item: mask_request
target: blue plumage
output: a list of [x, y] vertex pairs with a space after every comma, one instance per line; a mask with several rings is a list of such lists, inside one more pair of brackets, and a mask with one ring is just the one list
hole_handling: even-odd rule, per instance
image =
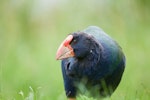
[[125, 66], [125, 57], [119, 45], [109, 36], [101, 29], [95, 26], [91, 26], [86, 29], [80, 32], [76, 32], [71, 34], [73, 38], [70, 43], [70, 44], [73, 49], [75, 56], [63, 59], [62, 62], [62, 71], [64, 80], [64, 84], [67, 97], [71, 98], [75, 98], [77, 94], [81, 93], [82, 94], [87, 94], [94, 97], [99, 97], [111, 95], [113, 92], [117, 87], [120, 82]]

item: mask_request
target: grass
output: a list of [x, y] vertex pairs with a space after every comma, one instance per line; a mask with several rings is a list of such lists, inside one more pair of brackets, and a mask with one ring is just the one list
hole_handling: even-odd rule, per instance
[[[150, 20], [149, 15], [149, 1], [145, 0], [138, 0], [138, 2], [135, 0], [124, 0], [120, 1], [118, 0], [115, 2], [108, 0], [103, 1], [101, 0], [95, 0], [87, 2], [86, 0], [78, 1], [80, 0], [61, 2], [61, 1], [46, 3], [39, 2], [34, 0], [22, 0], [18, 1], [8, 0], [0, 0], [0, 10], [1, 14], [0, 19], [0, 83], [0, 100], [66, 100], [63, 84], [62, 75], [60, 65], [60, 61], [55, 61], [55, 54], [58, 47], [61, 42], [69, 33], [81, 30], [85, 28], [90, 25], [95, 25], [99, 26], [103, 29], [119, 43], [123, 49], [126, 56], [127, 60], [126, 68], [121, 82], [117, 89], [110, 98], [105, 98], [104, 100], [150, 100], [150, 83], [149, 76], [150, 70], [149, 66], [150, 64], [149, 59], [150, 55], [149, 51], [150, 51], [149, 39], [150, 35], [149, 26]], [[79, 95], [78, 100], [92, 100], [94, 99]]]

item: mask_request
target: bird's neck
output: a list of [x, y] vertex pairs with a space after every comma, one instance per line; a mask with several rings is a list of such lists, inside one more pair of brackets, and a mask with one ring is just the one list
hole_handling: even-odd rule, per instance
[[91, 48], [89, 52], [84, 58], [80, 59], [78, 59], [80, 63], [86, 67], [95, 67], [100, 61], [102, 57], [102, 54], [103, 50], [102, 46], [98, 44], [94, 44]]

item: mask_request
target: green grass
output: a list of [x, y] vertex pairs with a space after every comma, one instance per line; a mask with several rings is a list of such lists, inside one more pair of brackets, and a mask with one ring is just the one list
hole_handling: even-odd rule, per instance
[[[55, 54], [59, 45], [62, 41], [69, 33], [81, 30], [85, 28], [90, 25], [96, 25], [100, 27], [107, 33], [115, 39], [121, 46], [126, 56], [127, 62], [126, 67], [121, 83], [117, 89], [110, 98], [105, 98], [104, 100], [150, 100], [150, 75], [149, 77], [150, 69], [150, 63], [149, 59], [150, 55], [150, 47], [149, 40], [150, 36], [149, 23], [150, 23], [149, 4], [150, 4], [148, 0], [131, 0], [116, 0], [116, 2], [109, 0], [95, 0], [91, 1], [81, 0], [62, 2], [57, 2], [54, 6], [51, 4], [47, 6], [40, 3], [35, 0], [22, 0], [18, 1], [12, 0], [1, 0], [0, 3], [0, 100], [66, 100], [63, 84], [60, 62], [55, 60]], [[94, 99], [79, 95], [78, 100], [92, 100]]]

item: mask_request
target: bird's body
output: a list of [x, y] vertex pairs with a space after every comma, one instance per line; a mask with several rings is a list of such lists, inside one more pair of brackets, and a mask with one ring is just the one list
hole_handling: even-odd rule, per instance
[[[111, 95], [116, 88], [120, 82], [122, 75], [124, 71], [125, 63], [125, 57], [119, 45], [109, 36], [103, 31], [99, 28], [95, 26], [91, 26], [86, 29], [80, 32], [73, 33], [67, 37], [58, 50], [57, 55], [57, 59], [62, 59], [62, 71], [64, 80], [64, 84], [67, 97], [70, 98], [75, 98], [77, 94], [81, 93], [82, 94], [87, 94], [94, 97], [99, 97]], [[67, 50], [67, 53], [66, 50], [62, 49], [64, 47], [68, 49], [69, 47], [69, 54]], [[63, 55], [62, 53], [63, 50]]]

